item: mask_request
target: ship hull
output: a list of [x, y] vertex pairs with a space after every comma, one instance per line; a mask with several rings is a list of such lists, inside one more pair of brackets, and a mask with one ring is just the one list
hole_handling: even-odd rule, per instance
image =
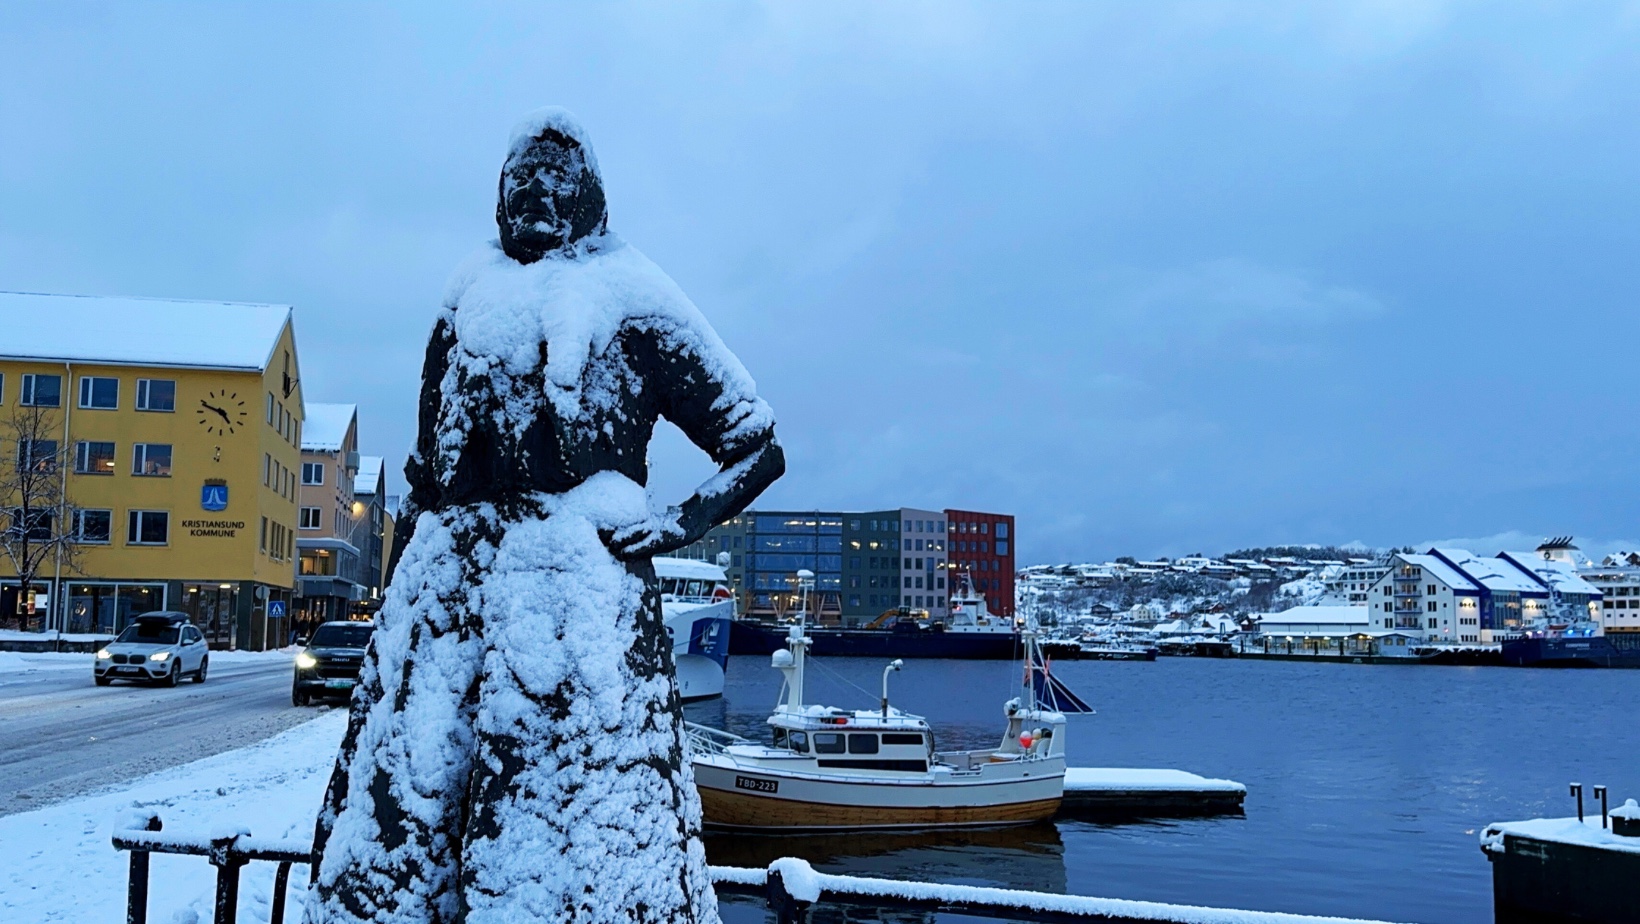
[[1057, 813], [1063, 793], [1063, 761], [1033, 771], [1029, 778], [967, 784], [922, 782], [912, 779], [895, 780], [831, 779], [771, 773], [766, 768], [738, 766], [720, 759], [696, 758], [694, 770], [705, 823], [712, 827], [793, 831], [988, 826], [1026, 824], [1051, 818]]
[[1581, 638], [1567, 638], [1561, 637], [1512, 639], [1502, 643], [1502, 655], [1504, 663], [1513, 666], [1556, 667], [1602, 667], [1640, 669], [1640, 633], [1625, 635], [1612, 635]]
[[724, 692], [726, 666], [729, 655], [733, 604], [731, 600], [712, 604], [663, 604], [663, 613], [666, 629], [673, 642], [674, 675], [681, 699], [686, 702], [718, 697]]
[[[811, 657], [929, 658], [979, 660], [1011, 660], [1019, 656], [1018, 634], [1013, 632], [949, 632], [926, 630], [911, 632], [899, 630], [841, 629], [809, 626], [805, 629]], [[730, 635], [730, 655], [768, 655], [786, 646], [787, 627], [736, 619]]]

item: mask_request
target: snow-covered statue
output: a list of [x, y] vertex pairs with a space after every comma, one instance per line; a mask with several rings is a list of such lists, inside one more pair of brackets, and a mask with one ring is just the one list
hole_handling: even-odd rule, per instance
[[[571, 114], [544, 109], [516, 128], [501, 177], [497, 213], [500, 237], [457, 273], [426, 350], [416, 451], [408, 464], [410, 537], [392, 577], [317, 831], [315, 877], [308, 922], [620, 922], [717, 923], [700, 837], [701, 811], [684, 751], [682, 720], [650, 557], [687, 544], [746, 505], [785, 470], [770, 408], [756, 396], [754, 382], [677, 285], [640, 252], [609, 231], [599, 170], [587, 137]], [[655, 513], [645, 497], [647, 445], [661, 416], [674, 423], [722, 468], [679, 508]]]

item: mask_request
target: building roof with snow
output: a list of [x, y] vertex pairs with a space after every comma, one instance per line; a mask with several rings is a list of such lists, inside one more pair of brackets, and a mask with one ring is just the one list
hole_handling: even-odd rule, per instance
[[1538, 553], [1505, 551], [1500, 553], [1498, 558], [1509, 562], [1537, 579], [1557, 595], [1583, 595], [1593, 598], [1600, 598], [1603, 594], [1598, 588], [1583, 579], [1572, 565], [1564, 561], [1545, 559]]
[[357, 408], [355, 404], [307, 403], [305, 407], [306, 414], [301, 434], [303, 451], [328, 452], [337, 452], [342, 450], [349, 430], [356, 418]]
[[1474, 582], [1493, 592], [1511, 592], [1537, 596], [1547, 596], [1547, 588], [1543, 583], [1506, 560], [1497, 558], [1484, 558], [1466, 550], [1453, 548], [1433, 548], [1429, 553], [1447, 562], [1462, 572]]
[[1260, 618], [1260, 632], [1266, 635], [1331, 635], [1360, 633], [1367, 630], [1371, 616], [1369, 607], [1344, 605], [1312, 605], [1295, 607], [1282, 612], [1262, 614]]
[[1424, 554], [1398, 554], [1396, 558], [1405, 563], [1417, 566], [1458, 593], [1476, 594], [1482, 591], [1482, 586], [1451, 565], [1448, 561], [1434, 555]]
[[359, 469], [354, 480], [354, 495], [373, 495], [378, 493], [384, 474], [384, 461], [382, 457], [370, 456], [360, 456]]
[[0, 291], [0, 359], [254, 371], [265, 371], [292, 313], [290, 306], [115, 296], [87, 296]]

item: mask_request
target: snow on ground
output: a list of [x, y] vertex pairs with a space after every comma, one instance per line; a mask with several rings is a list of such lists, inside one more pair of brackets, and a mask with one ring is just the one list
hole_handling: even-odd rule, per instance
[[37, 671], [74, 669], [90, 672], [93, 655], [86, 653], [24, 653], [0, 651], [0, 673], [7, 674], [32, 672]]
[[[261, 743], [160, 772], [112, 790], [22, 814], [0, 817], [0, 840], [8, 861], [0, 876], [0, 920], [12, 924], [59, 922], [116, 923], [124, 920], [128, 857], [111, 846], [111, 835], [138, 811], [158, 813], [169, 833], [207, 835], [228, 824], [244, 825], [257, 837], [309, 839], [346, 722], [346, 710], [336, 709]], [[211, 919], [215, 870], [201, 857], [153, 856], [149, 920], [158, 924], [194, 924]], [[257, 862], [247, 866], [241, 875], [240, 920], [268, 920], [274, 864]], [[298, 909], [309, 878], [305, 867], [292, 868], [290, 896]], [[280, 653], [253, 653], [264, 658]]]

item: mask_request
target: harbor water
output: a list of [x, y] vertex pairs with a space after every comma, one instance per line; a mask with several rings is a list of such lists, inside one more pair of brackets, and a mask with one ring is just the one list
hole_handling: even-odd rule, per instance
[[[1065, 662], [1052, 668], [1100, 712], [1071, 719], [1068, 749], [1072, 766], [1173, 768], [1240, 781], [1249, 787], [1244, 816], [1111, 825], [1064, 821], [1027, 828], [936, 834], [758, 836], [739, 832], [708, 834], [707, 851], [714, 865], [760, 866], [787, 854], [804, 857], [822, 871], [1191, 904], [1438, 924], [1492, 921], [1489, 867], [1478, 848], [1477, 834], [1488, 822], [1575, 814], [1566, 783], [1608, 784], [1615, 804], [1640, 794], [1640, 672], [1166, 658], [1153, 662]], [[1020, 684], [1017, 662], [910, 661], [890, 680], [893, 705], [928, 717], [942, 750], [995, 745], [1003, 727], [1002, 704]], [[765, 722], [781, 682], [762, 657], [731, 658], [724, 698], [686, 706], [689, 719], [767, 741]], [[884, 663], [873, 659], [826, 659], [808, 673], [809, 700], [849, 708], [876, 708]]]

